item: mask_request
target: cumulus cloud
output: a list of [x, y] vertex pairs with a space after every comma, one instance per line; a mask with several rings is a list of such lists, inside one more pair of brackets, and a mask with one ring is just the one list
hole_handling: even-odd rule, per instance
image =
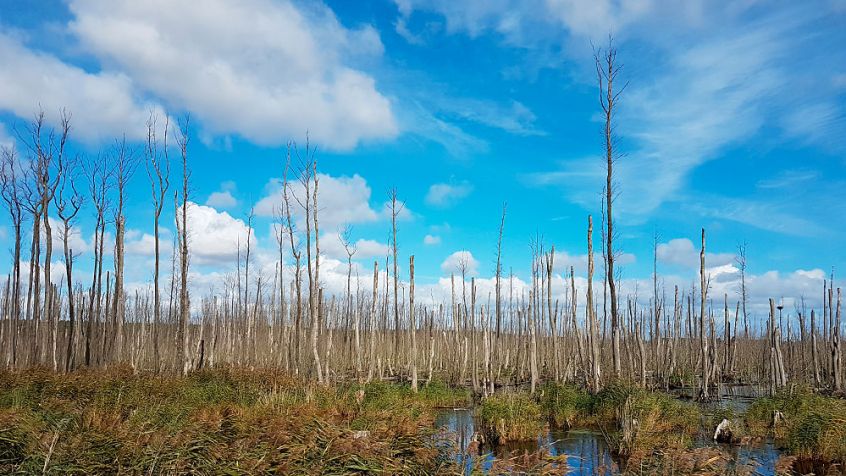
[[[362, 259], [374, 257], [382, 257], [390, 254], [390, 247], [386, 244], [368, 239], [360, 239], [350, 244], [350, 251], [354, 252], [353, 259]], [[326, 255], [327, 257], [345, 260], [347, 259], [347, 253], [340, 235], [336, 233], [321, 235], [320, 241], [321, 253]]]
[[145, 135], [145, 124], [152, 110], [163, 116], [163, 111], [158, 104], [144, 99], [137, 91], [134, 81], [124, 73], [111, 71], [91, 73], [78, 67], [67, 64], [54, 56], [27, 48], [20, 40], [0, 31], [0, 61], [4, 66], [0, 71], [0, 110], [7, 110], [22, 118], [31, 118], [40, 104], [44, 110], [46, 119], [53, 124], [57, 124], [60, 109], [65, 108], [70, 112], [74, 137], [91, 142], [99, 142], [126, 134], [128, 139], [141, 139]]
[[206, 201], [205, 205], [219, 209], [230, 209], [236, 207], [239, 203], [232, 193], [236, 191], [237, 187], [234, 181], [226, 181], [221, 183], [220, 190], [213, 192]]
[[425, 198], [427, 204], [438, 207], [446, 207], [454, 205], [459, 201], [469, 195], [473, 191], [473, 187], [468, 181], [464, 181], [455, 185], [444, 183], [438, 183], [431, 185]]
[[161, 97], [170, 104], [193, 112], [210, 132], [221, 134], [235, 133], [260, 144], [271, 145], [309, 133], [313, 140], [331, 149], [351, 149], [363, 140], [389, 138], [399, 133], [389, 100], [377, 90], [375, 79], [351, 65], [351, 61], [378, 59], [384, 51], [378, 34], [370, 25], [351, 30], [343, 26], [329, 8], [322, 5], [303, 5], [290, 1], [250, 0], [235, 2], [220, 0], [205, 1], [199, 11], [195, 2], [158, 0], [144, 2], [101, 0], [71, 0], [69, 6], [74, 17], [69, 27], [87, 49], [105, 62], [117, 65], [128, 73], [139, 86]]
[[[553, 262], [554, 269], [560, 271], [566, 275], [572, 266], [576, 273], [586, 273], [588, 265], [588, 254], [573, 255], [565, 251], [555, 251]], [[636, 259], [635, 255], [630, 253], [620, 253], [616, 255], [615, 265], [619, 266], [623, 266], [634, 263]], [[604, 258], [600, 252], [594, 252], [594, 271], [598, 277], [601, 273]]]
[[434, 246], [435, 245], [439, 245], [441, 242], [441, 237], [436, 235], [428, 234], [427, 233], [424, 237], [423, 241], [424, 245]]
[[[339, 229], [348, 224], [373, 222], [379, 219], [379, 213], [370, 206], [371, 189], [366, 180], [359, 175], [334, 177], [323, 173], [318, 173], [318, 201], [320, 226], [326, 229]], [[281, 179], [271, 179], [265, 187], [267, 194], [255, 205], [255, 213], [260, 216], [272, 217], [276, 215], [283, 202], [283, 188]], [[304, 210], [298, 203], [297, 198], [304, 204], [306, 197], [305, 189], [299, 181], [289, 182], [289, 191], [291, 203], [291, 212], [295, 217], [300, 227], [304, 226], [303, 218]]]
[[[68, 245], [74, 255], [85, 253], [91, 251], [91, 244], [84, 239], [79, 225], [72, 225], [69, 230], [68, 235]], [[51, 241], [54, 253], [62, 254], [64, 243], [64, 223], [58, 219], [53, 217], [49, 217], [49, 223], [51, 230]], [[42, 220], [41, 225], [41, 238], [43, 244], [46, 240], [46, 228]]]
[[[234, 218], [227, 212], [220, 212], [211, 207], [189, 202], [187, 213], [188, 218], [189, 250], [192, 259], [198, 264], [209, 264], [232, 263], [236, 258], [239, 247], [245, 250], [249, 234], [252, 249], [255, 249], [256, 243], [255, 233], [242, 220]], [[181, 217], [181, 206], [179, 212]]]
[[[151, 233], [146, 233], [135, 229], [131, 229], [126, 231], [125, 242], [125, 252], [129, 255], [146, 256], [144, 257], [155, 256], [155, 236]], [[160, 256], [169, 256], [172, 249], [172, 238], [170, 230], [165, 228], [159, 228], [159, 246]]]
[[[658, 244], [656, 252], [658, 260], [663, 263], [674, 265], [686, 269], [698, 269], [700, 265], [700, 250], [694, 247], [693, 243], [690, 239], [684, 238], [677, 238], [665, 243]], [[711, 253], [706, 251], [706, 266], [710, 268], [719, 267], [733, 263], [736, 256], [732, 253]]]
[[442, 262], [441, 267], [442, 272], [446, 274], [461, 274], [463, 268], [468, 276], [476, 276], [478, 273], [478, 269], [479, 263], [474, 257], [471, 252], [464, 250], [454, 252], [450, 255]]

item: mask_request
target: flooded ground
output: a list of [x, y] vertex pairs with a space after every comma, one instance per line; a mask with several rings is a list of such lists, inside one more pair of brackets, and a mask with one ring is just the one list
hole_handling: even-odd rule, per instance
[[596, 474], [620, 474], [617, 464], [613, 459], [602, 435], [598, 432], [587, 430], [573, 430], [569, 431], [553, 430], [539, 436], [538, 440], [492, 446], [475, 444], [476, 422], [472, 409], [444, 410], [435, 421], [437, 425], [455, 436], [459, 452], [455, 456], [459, 461], [463, 460], [468, 471], [480, 458], [484, 469], [489, 470], [495, 459], [503, 460], [533, 453], [542, 447], [546, 448], [551, 456], [566, 455], [567, 464], [573, 474], [591, 475]]
[[[469, 474], [470, 468], [480, 465], [486, 471], [490, 469], [496, 460], [506, 460], [533, 453], [544, 447], [550, 456], [564, 456], [569, 470], [568, 474], [579, 475], [614, 475], [621, 474], [619, 461], [612, 455], [602, 434], [598, 431], [586, 429], [562, 430], [552, 429], [539, 436], [536, 441], [532, 441], [491, 446], [478, 443], [476, 436], [476, 420], [472, 409], [454, 409], [441, 411], [435, 424], [455, 438], [456, 446], [455, 458], [463, 463]], [[770, 440], [749, 445], [735, 446], [716, 444], [704, 436], [697, 441], [697, 447], [712, 446], [721, 450], [729, 459], [727, 470], [729, 474], [754, 474], [765, 476], [776, 475], [776, 463], [781, 453]], [[733, 402], [740, 406], [746, 402]]]
[[[559, 429], [550, 429], [533, 441], [492, 445], [481, 443], [476, 433], [478, 424], [473, 409], [450, 409], [441, 411], [435, 424], [455, 440], [454, 458], [463, 464], [469, 474], [471, 468], [481, 468], [487, 472], [499, 462], [518, 459], [542, 450], [548, 455], [566, 460], [568, 474], [579, 475], [621, 475], [621, 462], [611, 452], [602, 433], [592, 429], [574, 429], [567, 431]], [[846, 475], [846, 468], [836, 464], [826, 464], [812, 460], [800, 460], [791, 457], [781, 458], [787, 454], [770, 440], [757, 440], [741, 445], [720, 444], [713, 441], [713, 429], [703, 427], [694, 445], [697, 450], [709, 455], [718, 454], [720, 459], [726, 463], [720, 470], [722, 474], [772, 476], [784, 472], [786, 468], [792, 468], [795, 474]], [[705, 416], [728, 409], [737, 416], [745, 412], [755, 399], [765, 395], [766, 390], [760, 387], [747, 385], [722, 385], [717, 389], [715, 400], [701, 405]], [[677, 398], [692, 400], [696, 395], [697, 389], [681, 388], [673, 391]]]

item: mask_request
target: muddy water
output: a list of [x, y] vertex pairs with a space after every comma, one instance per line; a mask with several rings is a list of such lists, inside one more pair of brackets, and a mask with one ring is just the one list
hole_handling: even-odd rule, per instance
[[[436, 425], [455, 438], [457, 450], [454, 457], [465, 466], [469, 475], [469, 469], [481, 462], [482, 468], [489, 470], [495, 459], [506, 459], [534, 452], [543, 447], [552, 456], [565, 455], [570, 474], [579, 475], [620, 475], [620, 467], [617, 460], [612, 455], [601, 433], [590, 430], [551, 430], [542, 435], [535, 441], [489, 446], [473, 443], [476, 430], [476, 422], [472, 409], [443, 410], [436, 420]], [[775, 475], [775, 466], [781, 452], [770, 441], [761, 443], [741, 446], [718, 445], [721, 449], [730, 455], [729, 474], [755, 474], [763, 476]], [[697, 443], [697, 447], [717, 445], [704, 436]]]

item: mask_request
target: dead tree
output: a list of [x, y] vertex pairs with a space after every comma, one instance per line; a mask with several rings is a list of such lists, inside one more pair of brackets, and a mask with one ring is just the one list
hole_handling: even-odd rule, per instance
[[614, 236], [612, 207], [615, 191], [613, 180], [613, 165], [620, 153], [615, 152], [616, 140], [613, 127], [615, 107], [621, 94], [625, 89], [626, 85], [615, 92], [614, 83], [621, 70], [621, 66], [615, 64], [617, 51], [609, 39], [609, 45], [606, 51], [596, 50], [594, 56], [600, 93], [599, 98], [600, 105], [604, 114], [604, 132], [606, 171], [605, 198], [606, 226], [605, 238], [606, 264], [606, 276], [609, 292], [611, 319], [612, 343], [612, 352], [615, 375], [618, 379], [621, 375], [620, 342], [620, 331], [618, 319], [618, 304], [614, 270], [615, 255], [613, 245]]
[[[838, 286], [837, 293], [836, 315], [834, 319], [834, 323], [832, 327], [832, 353], [833, 383], [835, 391], [843, 391], [842, 357], [840, 345], [841, 311], [841, 290]], [[829, 296], [831, 296], [831, 287]]]
[[597, 327], [594, 303], [593, 288], [594, 263], [592, 235], [593, 231], [592, 217], [588, 215], [588, 228], [587, 235], [588, 251], [587, 255], [588, 259], [588, 272], [587, 283], [586, 306], [585, 310], [586, 316], [586, 323], [588, 339], [590, 367], [589, 378], [589, 385], [592, 391], [597, 392], [601, 389], [601, 371], [599, 349], [599, 343], [597, 337]]
[[[295, 145], [294, 150], [302, 164], [299, 180], [305, 194], [302, 199], [294, 195], [303, 210], [304, 214], [306, 245], [306, 256], [309, 284], [309, 316], [311, 320], [311, 346], [316, 371], [319, 383], [324, 384], [323, 374], [318, 346], [319, 342], [320, 323], [319, 248], [319, 237], [317, 204], [318, 192], [318, 179], [316, 171], [316, 162], [314, 158], [315, 152], [307, 141], [305, 154], [305, 158], [299, 157], [299, 152]], [[314, 253], [312, 253], [312, 227], [314, 242]]]
[[[43, 363], [45, 349], [52, 348], [49, 342], [53, 329], [57, 324], [52, 308], [51, 266], [52, 262], [52, 228], [49, 222], [49, 208], [64, 170], [66, 146], [70, 130], [70, 115], [63, 109], [59, 117], [59, 131], [45, 127], [45, 115], [43, 111], [39, 111], [27, 129], [27, 133], [19, 137], [29, 150], [30, 159], [28, 172], [30, 180], [24, 181], [25, 187], [26, 207], [33, 217], [33, 229], [30, 270], [30, 285], [27, 298], [27, 314], [32, 316], [33, 321], [30, 363]], [[40, 289], [41, 227], [44, 232], [44, 265], [43, 270], [44, 284], [43, 313], [51, 332], [45, 333], [41, 325], [42, 313], [40, 302]], [[55, 353], [51, 357], [56, 369]]]
[[398, 360], [399, 352], [399, 337], [400, 333], [398, 291], [399, 284], [398, 271], [398, 263], [397, 232], [396, 221], [404, 206], [398, 201], [396, 188], [392, 188], [389, 193], [392, 233], [393, 280], [393, 299], [394, 321], [394, 358]]
[[114, 170], [110, 155], [101, 155], [86, 162], [86, 172], [88, 183], [88, 189], [95, 215], [93, 253], [94, 269], [92, 275], [92, 284], [89, 290], [89, 298], [84, 335], [85, 341], [85, 349], [84, 356], [85, 366], [92, 366], [96, 357], [93, 352], [95, 326], [99, 321], [102, 308], [102, 283], [105, 231], [107, 223], [107, 212], [110, 207], [109, 192], [112, 186], [112, 181]]
[[16, 151], [13, 147], [3, 147], [0, 151], [2, 162], [0, 162], [0, 193], [9, 214], [14, 232], [14, 245], [12, 255], [13, 262], [11, 276], [11, 317], [7, 318], [6, 341], [7, 347], [6, 366], [15, 367], [17, 363], [17, 349], [21, 307], [20, 305], [21, 269], [20, 265], [21, 257], [22, 224], [24, 219], [22, 197], [23, 176], [19, 169]]
[[187, 115], [180, 124], [177, 142], [182, 162], [182, 191], [181, 198], [182, 204], [179, 212], [182, 218], [177, 218], [180, 254], [179, 320], [177, 342], [177, 358], [181, 360], [181, 372], [184, 376], [190, 368], [191, 362], [188, 341], [188, 325], [190, 309], [190, 300], [188, 286], [189, 252], [188, 237], [189, 237], [188, 222], [189, 190], [190, 171], [188, 167], [189, 119]]
[[73, 264], [76, 257], [68, 242], [72, 231], [73, 223], [83, 204], [83, 196], [77, 189], [75, 185], [75, 177], [72, 172], [79, 167], [75, 161], [70, 163], [67, 172], [63, 174], [59, 189], [54, 199], [58, 217], [63, 225], [60, 234], [62, 239], [66, 281], [68, 292], [68, 337], [66, 349], [64, 368], [65, 372], [71, 371], [75, 365], [76, 339], [77, 335], [76, 322], [76, 304], [73, 291]]
[[372, 296], [370, 314], [370, 334], [369, 357], [369, 367], [367, 379], [367, 383], [371, 381], [376, 369], [376, 360], [375, 353], [377, 337], [377, 324], [376, 320], [377, 316], [377, 304], [378, 282], [378, 260], [374, 260], [373, 277]]
[[700, 357], [702, 368], [700, 383], [699, 399], [705, 401], [709, 399], [709, 376], [710, 378], [708, 339], [706, 335], [706, 306], [707, 294], [709, 285], [705, 270], [705, 231], [703, 227], [701, 234], [700, 269], [700, 325], [699, 329], [700, 347]]
[[740, 291], [741, 295], [741, 308], [743, 316], [744, 334], [744, 339], [749, 339], [749, 332], [747, 316], [747, 295], [745, 275], [747, 265], [746, 256], [746, 243], [742, 243], [738, 247], [737, 255], [735, 259], [737, 266], [740, 271], [741, 283], [741, 287]]
[[501, 263], [503, 234], [506, 215], [507, 202], [503, 204], [497, 243], [496, 277], [495, 289], [496, 295], [495, 302], [496, 324], [496, 337], [498, 346], [501, 335], [501, 322], [502, 318], [501, 303], [501, 282], [502, 268]]
[[114, 358], [119, 362], [123, 357], [125, 309], [124, 288], [124, 262], [125, 219], [124, 210], [126, 195], [126, 186], [134, 173], [138, 163], [134, 151], [128, 148], [125, 137], [120, 141], [115, 143], [115, 182], [117, 194], [117, 201], [113, 216], [115, 228], [114, 267], [115, 282], [112, 317], [115, 323], [114, 328], [115, 332], [114, 341]]
[[292, 154], [292, 144], [289, 142], [287, 146], [286, 161], [286, 165], [283, 174], [283, 202], [285, 225], [291, 251], [291, 254], [294, 259], [294, 286], [296, 294], [295, 320], [294, 327], [294, 359], [295, 374], [299, 374], [299, 367], [301, 362], [300, 355], [300, 345], [302, 321], [302, 296], [301, 287], [302, 283], [301, 274], [301, 260], [302, 252], [298, 242], [295, 238], [295, 223], [292, 218], [289, 188], [288, 177], [288, 173], [290, 169]]
[[414, 302], [414, 256], [412, 255], [409, 260], [409, 269], [410, 273], [409, 277], [410, 281], [409, 288], [409, 315], [411, 334], [412, 346], [410, 360], [411, 364], [412, 390], [415, 394], [418, 389], [417, 355], [418, 354], [417, 349], [416, 328]]
[[154, 227], [154, 256], [153, 311], [153, 361], [158, 371], [161, 365], [160, 346], [161, 308], [160, 283], [160, 219], [167, 193], [170, 186], [170, 165], [167, 142], [169, 126], [169, 121], [166, 115], [163, 131], [163, 140], [160, 151], [157, 135], [157, 117], [152, 113], [147, 123], [147, 134], [145, 151], [146, 157], [146, 168], [151, 187]]
[[[338, 234], [340, 240], [347, 256], [346, 298], [346, 316], [347, 328], [349, 328], [349, 318], [353, 312], [352, 307], [351, 278], [353, 264], [352, 261], [354, 256], [357, 252], [357, 247], [350, 239], [351, 229], [348, 225], [344, 231]], [[355, 350], [356, 372], [360, 376], [362, 369], [360, 330], [360, 313], [356, 311], [353, 325], [354, 327], [354, 340]]]

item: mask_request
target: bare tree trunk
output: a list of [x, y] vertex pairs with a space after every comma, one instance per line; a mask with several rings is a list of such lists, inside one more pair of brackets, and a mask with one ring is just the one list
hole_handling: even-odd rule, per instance
[[125, 308], [124, 283], [124, 249], [125, 223], [124, 208], [126, 188], [127, 184], [134, 172], [137, 162], [132, 152], [128, 150], [125, 139], [118, 143], [116, 149], [116, 183], [118, 195], [118, 199], [114, 217], [115, 223], [115, 243], [114, 256], [115, 284], [113, 306], [113, 316], [115, 320], [115, 341], [114, 356], [116, 363], [123, 360]]
[[819, 368], [820, 368], [820, 364], [817, 345], [817, 328], [814, 309], [812, 309], [810, 315], [810, 337], [811, 345], [812, 363], [814, 375], [814, 384], [816, 388], [819, 388], [822, 384]]
[[397, 243], [397, 230], [396, 223], [398, 216], [404, 205], [398, 205], [397, 194], [396, 188], [393, 188], [389, 193], [391, 216], [392, 235], [393, 275], [393, 299], [394, 321], [394, 359], [398, 359], [399, 351], [399, 337], [400, 333], [399, 318], [398, 287], [398, 265], [397, 256], [398, 252]]
[[593, 286], [594, 264], [592, 237], [593, 230], [592, 217], [588, 215], [588, 230], [587, 234], [588, 250], [588, 272], [587, 285], [586, 306], [585, 310], [587, 320], [587, 324], [588, 343], [590, 351], [590, 386], [593, 392], [598, 392], [601, 387], [601, 372], [599, 350], [599, 343], [597, 337], [597, 326], [594, 305]]
[[372, 380], [376, 367], [376, 363], [375, 352], [378, 334], [377, 333], [377, 311], [378, 275], [378, 260], [374, 260], [373, 275], [372, 297], [370, 313], [370, 334], [369, 357], [369, 368], [367, 378], [367, 383]]
[[182, 362], [181, 371], [183, 375], [187, 374], [191, 364], [190, 353], [188, 342], [189, 334], [188, 329], [190, 306], [188, 284], [189, 253], [188, 236], [187, 209], [189, 205], [189, 182], [190, 174], [187, 163], [189, 136], [189, 124], [187, 116], [181, 125], [178, 143], [181, 153], [183, 173], [181, 219], [181, 224], [179, 228], [180, 240], [180, 286], [179, 290], [180, 306], [178, 340], [179, 346], [178, 357]]
[[700, 333], [700, 356], [702, 368], [699, 398], [704, 401], [709, 399], [709, 383], [710, 371], [708, 363], [709, 354], [705, 323], [706, 319], [706, 305], [708, 286], [708, 279], [705, 273], [705, 231], [703, 227], [701, 234], [700, 267]]
[[834, 390], [837, 391], [843, 391], [842, 356], [840, 346], [841, 311], [841, 290], [838, 286], [837, 292], [836, 316], [832, 333], [832, 344], [833, 374]]
[[502, 267], [501, 263], [503, 234], [506, 214], [507, 203], [503, 203], [502, 214], [501, 218], [497, 243], [496, 277], [495, 288], [495, 293], [496, 335], [496, 349], [500, 349], [502, 312], [501, 307], [501, 283]]
[[612, 343], [612, 351], [615, 376], [620, 379], [621, 373], [620, 346], [620, 335], [617, 296], [614, 269], [615, 254], [613, 246], [613, 220], [612, 207], [614, 195], [613, 172], [613, 164], [617, 157], [614, 150], [615, 141], [613, 127], [614, 107], [625, 86], [618, 91], [614, 92], [614, 82], [621, 68], [615, 64], [616, 50], [609, 40], [609, 47], [605, 52], [595, 51], [595, 60], [600, 93], [599, 101], [605, 117], [604, 135], [605, 143], [606, 174], [605, 195], [606, 219], [605, 245], [606, 249], [606, 277], [609, 291], [611, 319]]
[[416, 328], [414, 301], [414, 256], [412, 255], [409, 262], [410, 273], [409, 277], [410, 281], [409, 288], [409, 318], [410, 322], [412, 346], [410, 360], [411, 364], [412, 384], [412, 391], [416, 393], [418, 389], [417, 354], [418, 355], [417, 349]]

